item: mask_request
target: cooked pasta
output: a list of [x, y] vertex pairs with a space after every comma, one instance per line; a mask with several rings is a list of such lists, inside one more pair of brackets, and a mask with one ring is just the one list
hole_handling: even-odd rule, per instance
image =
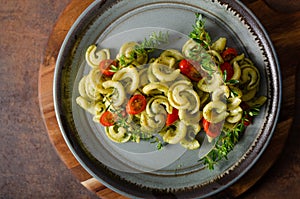
[[[97, 45], [91, 45], [86, 52], [86, 61], [93, 69], [80, 80], [78, 87], [79, 95], [76, 100], [77, 104], [94, 116], [93, 120], [105, 126], [106, 135], [114, 142], [121, 143], [132, 141], [138, 142], [142, 139], [158, 136], [167, 144], [180, 144], [191, 151], [198, 148], [202, 145], [197, 138], [202, 129], [202, 119], [214, 124], [224, 123], [224, 128], [232, 128], [237, 124], [242, 121], [244, 112], [242, 104], [246, 104], [251, 107], [261, 106], [266, 102], [266, 97], [257, 95], [260, 82], [260, 74], [252, 61], [243, 54], [237, 54], [229, 59], [223, 55], [227, 49], [226, 38], [222, 37], [217, 40], [207, 49], [202, 48], [200, 44], [191, 39], [184, 44], [180, 52], [176, 49], [168, 49], [164, 51], [157, 57], [150, 57], [146, 50], [138, 51], [139, 43], [132, 41], [122, 45], [116, 58], [111, 60], [109, 49], [103, 49], [97, 50]], [[199, 63], [194, 66], [189, 66], [191, 70], [185, 71], [180, 64], [182, 60], [192, 60], [191, 62]], [[229, 69], [222, 69], [224, 63], [231, 66], [232, 74]], [[109, 62], [105, 67], [97, 67]], [[191, 74], [192, 70], [196, 70], [195, 74]], [[210, 140], [214, 138], [207, 134]]]

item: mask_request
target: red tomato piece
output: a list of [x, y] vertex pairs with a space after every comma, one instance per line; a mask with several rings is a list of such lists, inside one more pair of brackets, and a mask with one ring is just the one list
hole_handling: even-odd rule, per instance
[[116, 116], [116, 115], [109, 111], [105, 111], [101, 116], [100, 119], [100, 123], [104, 126], [113, 126], [115, 124]]
[[245, 127], [246, 126], [249, 126], [251, 123], [252, 125], [253, 119], [254, 118], [248, 115], [246, 115], [245, 117], [246, 121], [245, 119], [243, 123]]
[[115, 73], [112, 69], [113, 66], [117, 67], [115, 66], [117, 66], [117, 62], [115, 60], [109, 59], [104, 59], [106, 60], [102, 60], [99, 65], [99, 67], [102, 73], [103, 74], [107, 76], [111, 76]]
[[128, 114], [134, 114], [132, 115], [138, 114], [145, 110], [147, 102], [146, 97], [141, 94], [136, 94], [132, 96], [129, 100], [126, 107], [126, 110]]
[[184, 75], [186, 76], [193, 81], [199, 81], [203, 78], [202, 77], [200, 73], [197, 69], [197, 68], [201, 68], [199, 66], [195, 61], [187, 59], [182, 59], [179, 64], [180, 72]]
[[202, 122], [203, 126], [205, 132], [207, 132], [209, 128], [210, 122], [209, 123], [206, 119], [202, 118]]
[[[246, 114], [244, 117], [245, 118], [243, 122], [244, 126], [250, 126], [248, 125], [252, 124], [253, 120], [253, 116], [251, 116], [247, 113]], [[247, 112], [247, 111], [251, 108], [250, 107], [247, 103], [246, 104], [243, 100], [240, 105], [240, 106], [243, 110]]]
[[207, 121], [207, 120], [203, 118], [202, 121], [204, 130], [209, 137], [214, 138], [215, 138], [220, 135], [223, 122], [217, 123], [211, 123]]
[[223, 60], [226, 62], [228, 62], [238, 55], [237, 50], [234, 48], [226, 48], [223, 52], [221, 56], [222, 56]]
[[229, 62], [224, 62], [220, 67], [224, 75], [224, 71], [226, 71], [226, 79], [227, 81], [231, 79], [234, 73], [234, 72], [233, 68]]
[[177, 120], [179, 119], [178, 111], [179, 110], [173, 107], [172, 113], [167, 115], [166, 126], [170, 126], [172, 124]]

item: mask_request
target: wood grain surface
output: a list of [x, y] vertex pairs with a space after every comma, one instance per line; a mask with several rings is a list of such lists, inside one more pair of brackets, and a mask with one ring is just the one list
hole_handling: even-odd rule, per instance
[[[0, 76], [1, 94], [1, 123], [0, 160], [2, 164], [0, 168], [0, 198], [91, 198], [95, 196], [86, 192], [75, 185], [70, 186], [68, 180], [73, 178], [69, 176], [65, 179], [56, 179], [59, 184], [52, 183], [56, 194], [51, 195], [50, 191], [43, 189], [43, 170], [39, 159], [46, 158], [51, 151], [44, 138], [34, 138], [42, 135], [47, 134], [58, 155], [79, 182], [92, 193], [101, 198], [126, 198], [109, 189], [90, 176], [79, 164], [68, 149], [59, 130], [55, 115], [52, 94], [53, 73], [58, 52], [65, 35], [75, 20], [93, 0], [84, 0], [45, 1], [44, 4], [29, 0], [22, 2], [0, 0], [1, 8], [0, 20], [2, 29], [0, 35], [1, 47], [0, 56], [1, 70]], [[299, 126], [300, 103], [297, 99], [300, 95], [299, 83], [300, 71], [300, 20], [300, 1], [291, 1], [291, 6], [282, 6], [279, 1], [243, 0], [249, 9], [257, 16], [269, 34], [277, 52], [281, 68], [283, 87], [282, 106], [279, 121], [272, 139], [264, 154], [248, 173], [244, 177], [227, 189], [212, 198], [300, 198], [300, 192], [298, 188], [300, 184], [300, 157], [298, 153], [300, 124]], [[55, 168], [58, 160], [49, 159], [46, 173], [57, 177], [61, 174]], [[46, 130], [40, 126], [41, 118], [38, 118], [39, 111], [37, 107], [39, 104]], [[32, 21], [25, 11], [33, 11], [28, 15], [35, 20], [44, 20], [39, 22]], [[22, 113], [30, 116], [18, 116], [18, 110], [26, 110]], [[21, 65], [24, 57], [32, 61]], [[18, 123], [11, 122], [12, 118], [19, 118]], [[36, 146], [26, 151], [28, 144]], [[35, 151], [38, 157], [32, 157], [31, 151]], [[39, 148], [44, 148], [42, 154], [37, 153]], [[39, 47], [41, 51], [28, 51]], [[34, 80], [32, 76], [38, 79], [38, 87]], [[12, 70], [9, 66], [14, 66], [18, 71]], [[60, 164], [57, 169], [64, 172]], [[26, 48], [17, 45], [27, 44]], [[41, 144], [48, 146], [47, 148], [41, 147]], [[24, 168], [22, 172], [15, 170]], [[37, 94], [37, 98], [31, 97]], [[12, 164], [18, 164], [13, 168]], [[16, 44], [15, 48], [10, 47]], [[38, 139], [36, 142], [31, 139]], [[23, 17], [25, 21], [21, 23]], [[23, 43], [24, 38], [27, 42]], [[51, 27], [42, 27], [47, 25]]]

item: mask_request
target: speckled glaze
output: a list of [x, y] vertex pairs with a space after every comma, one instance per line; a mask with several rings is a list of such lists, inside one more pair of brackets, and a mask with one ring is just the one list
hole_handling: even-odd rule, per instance
[[[88, 172], [102, 183], [115, 191], [132, 198], [155, 198], [159, 197], [194, 198], [201, 198], [213, 195], [225, 189], [232, 184], [248, 171], [262, 154], [272, 135], [280, 109], [281, 93], [281, 78], [275, 52], [268, 36], [264, 29], [251, 12], [238, 1], [190, 0], [182, 1], [178, 0], [166, 1], [162, 0], [116, 1], [95, 1], [78, 19], [72, 27], [63, 44], [57, 60], [57, 65], [55, 70], [54, 93], [55, 109], [57, 118], [63, 135], [70, 149], [76, 158]], [[206, 27], [212, 38], [223, 36], [228, 37], [228, 45], [235, 47], [252, 59], [260, 71], [262, 77], [260, 92], [268, 97], [267, 104], [263, 107], [259, 116], [255, 119], [254, 124], [248, 127], [242, 139], [229, 155], [227, 160], [221, 161], [214, 171], [207, 170], [197, 159], [197, 152], [193, 151], [184, 152], [182, 156], [175, 162], [158, 170], [149, 170], [149, 172], [130, 172], [118, 169], [118, 164], [130, 168], [139, 169], [133, 158], [136, 156], [124, 155], [123, 150], [131, 151], [139, 150], [136, 145], [125, 145], [120, 147], [110, 143], [99, 132], [104, 131], [98, 125], [92, 122], [90, 117], [73, 102], [78, 94], [77, 87], [78, 81], [86, 72], [86, 64], [84, 58], [85, 51], [88, 46], [95, 43], [109, 47], [109, 39], [119, 33], [130, 30], [151, 28], [156, 29], [163, 28], [177, 31], [186, 36], [192, 29], [195, 12], [201, 12], [206, 17]], [[127, 34], [126, 37], [142, 38], [144, 33], [139, 32]], [[113, 45], [121, 45], [121, 37], [116, 36]], [[143, 158], [138, 161], [143, 162]]]

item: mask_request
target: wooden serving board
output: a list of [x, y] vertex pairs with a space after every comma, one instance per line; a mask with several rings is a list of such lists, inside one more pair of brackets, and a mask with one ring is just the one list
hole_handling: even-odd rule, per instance
[[[77, 161], [68, 148], [63, 138], [58, 125], [54, 111], [53, 92], [53, 79], [56, 59], [62, 43], [68, 31], [74, 22], [87, 6], [91, 4], [94, 0], [71, 0], [69, 4], [61, 14], [49, 38], [43, 61], [40, 67], [39, 76], [39, 97], [41, 109], [50, 139], [62, 160], [66, 165], [85, 187], [95, 193], [102, 198], [127, 198], [107, 188], [87, 173]], [[295, 68], [286, 66], [290, 55], [284, 54], [281, 57], [281, 63], [285, 64], [280, 66], [285, 69], [282, 71], [283, 89], [283, 93], [286, 98], [283, 98], [282, 109], [279, 121], [273, 137], [265, 152], [259, 160], [250, 171], [245, 174], [241, 179], [227, 189], [213, 197], [234, 197], [239, 196], [255, 184], [266, 172], [272, 165], [280, 154], [283, 147], [293, 120], [293, 114], [286, 110], [292, 109], [295, 104]], [[278, 13], [269, 8], [263, 1], [244, 1], [247, 6], [260, 18], [263, 24], [270, 28], [276, 27], [276, 23], [273, 17], [278, 16]], [[275, 47], [280, 47], [289, 48], [293, 44], [279, 32], [270, 35]], [[293, 17], [292, 13], [291, 15], [281, 15], [286, 21], [288, 17]], [[264, 13], [267, 18], [265, 18], [258, 13]], [[300, 28], [299, 25], [298, 34]]]

